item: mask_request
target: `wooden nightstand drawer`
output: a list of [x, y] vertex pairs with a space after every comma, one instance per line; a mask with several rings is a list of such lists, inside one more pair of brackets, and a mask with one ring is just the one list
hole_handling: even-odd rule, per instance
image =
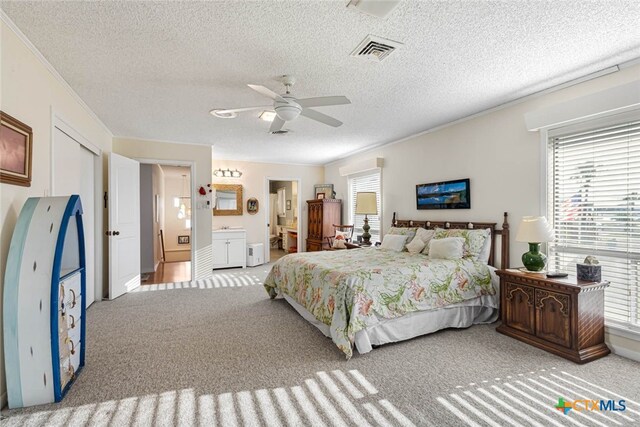
[[573, 279], [551, 279], [542, 274], [523, 273], [517, 270], [500, 270], [496, 272], [501, 277], [501, 310], [502, 324], [496, 329], [499, 332], [566, 358], [578, 363], [585, 363], [611, 353], [604, 342], [604, 289], [608, 286], [608, 282], [586, 282]]

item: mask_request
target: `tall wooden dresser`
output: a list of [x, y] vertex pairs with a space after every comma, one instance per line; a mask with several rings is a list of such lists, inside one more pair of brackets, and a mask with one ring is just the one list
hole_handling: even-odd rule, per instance
[[330, 248], [326, 238], [334, 235], [334, 231], [333, 224], [342, 224], [342, 200], [338, 199], [318, 199], [314, 200], [307, 200], [308, 208], [308, 235], [306, 245], [306, 252], [319, 251]]

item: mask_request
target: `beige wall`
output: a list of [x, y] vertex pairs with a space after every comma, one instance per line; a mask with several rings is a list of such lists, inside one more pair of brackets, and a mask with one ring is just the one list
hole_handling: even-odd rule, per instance
[[[40, 197], [50, 194], [51, 143], [52, 111], [63, 119], [85, 138], [104, 152], [111, 152], [112, 136], [108, 131], [85, 106], [81, 104], [68, 88], [58, 80], [19, 37], [6, 22], [0, 21], [1, 46], [0, 109], [4, 112], [31, 126], [33, 130], [33, 159], [31, 187], [23, 187], [0, 183], [0, 295], [3, 290], [3, 282], [8, 249], [17, 218], [24, 203], [28, 197]], [[4, 403], [6, 390], [3, 357], [0, 357], [0, 392]], [[68, 168], [73, 168], [77, 165], [69, 164]], [[2, 308], [0, 308], [0, 322], [2, 318]], [[102, 241], [95, 244], [102, 247]], [[101, 262], [95, 268], [102, 268]], [[103, 224], [96, 224], [102, 228]]]
[[[166, 160], [169, 165], [174, 161], [192, 162], [195, 166], [195, 177], [194, 181], [196, 190], [201, 186], [206, 187], [211, 179], [211, 153], [212, 147], [207, 145], [195, 145], [154, 141], [120, 138], [113, 138], [113, 152], [134, 159]], [[192, 200], [192, 227], [196, 228], [191, 244], [195, 244], [195, 257], [194, 261], [195, 269], [195, 279], [209, 276], [212, 272], [211, 242], [212, 217], [210, 208], [196, 209], [196, 203], [205, 201], [205, 198], [198, 196]]]
[[[324, 177], [324, 168], [320, 166], [304, 166], [264, 163], [223, 160], [213, 159], [213, 169], [239, 169], [243, 174], [241, 178], [224, 178], [212, 177], [213, 183], [228, 184], [241, 184], [243, 188], [243, 216], [219, 216], [213, 218], [213, 228], [217, 229], [223, 226], [242, 227], [247, 230], [247, 243], [265, 243], [266, 231], [266, 225], [268, 221], [267, 203], [265, 191], [267, 191], [266, 182], [267, 178], [279, 180], [301, 179], [301, 186], [298, 190], [298, 197], [301, 202], [301, 208], [299, 218], [302, 236], [301, 245], [305, 247], [307, 228], [307, 207], [305, 201], [314, 198], [314, 185], [323, 183]], [[246, 211], [246, 201], [253, 196], [259, 201], [259, 212], [255, 215], [249, 215]], [[268, 248], [267, 243], [264, 248]]]
[[[520, 255], [526, 251], [526, 244], [515, 242], [515, 234], [521, 218], [526, 215], [544, 214], [541, 201], [544, 194], [541, 160], [542, 146], [539, 132], [527, 131], [524, 119], [525, 113], [598, 92], [640, 79], [640, 66], [636, 65], [615, 73], [544, 95], [528, 99], [523, 102], [396, 143], [361, 153], [325, 166], [325, 181], [334, 184], [338, 198], [346, 199], [348, 191], [347, 178], [339, 175], [339, 167], [357, 162], [365, 158], [384, 157], [382, 172], [382, 192], [383, 230], [388, 229], [395, 211], [400, 219], [467, 220], [502, 222], [502, 213], [507, 210], [511, 227], [510, 253], [512, 266], [520, 265]], [[471, 178], [471, 210], [447, 211], [418, 211], [416, 207], [415, 184], [449, 180], [458, 178]], [[627, 345], [631, 340], [616, 340], [617, 345]], [[635, 341], [635, 350], [640, 356], [640, 343]], [[348, 211], [345, 205], [344, 214]]]

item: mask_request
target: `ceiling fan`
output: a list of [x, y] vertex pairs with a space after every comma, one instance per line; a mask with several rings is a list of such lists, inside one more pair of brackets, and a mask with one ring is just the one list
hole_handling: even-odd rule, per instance
[[264, 109], [274, 109], [276, 114], [269, 130], [270, 133], [281, 133], [281, 130], [286, 122], [294, 120], [300, 115], [333, 127], [338, 127], [342, 125], [342, 122], [332, 117], [315, 110], [309, 107], [328, 106], [350, 104], [350, 100], [344, 96], [330, 96], [299, 99], [291, 95], [291, 88], [295, 82], [295, 77], [286, 75], [281, 78], [286, 90], [286, 93], [279, 95], [262, 85], [255, 85], [249, 84], [248, 86], [259, 93], [270, 98], [274, 101], [272, 105], [240, 108], [234, 109], [213, 109], [210, 113], [216, 117], [223, 118], [235, 118], [239, 112]]

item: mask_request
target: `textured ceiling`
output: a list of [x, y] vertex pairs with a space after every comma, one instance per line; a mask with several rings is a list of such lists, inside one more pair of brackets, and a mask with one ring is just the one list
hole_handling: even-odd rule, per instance
[[[256, 161], [322, 164], [368, 146], [393, 141], [640, 56], [640, 1], [404, 1], [384, 20], [346, 8], [347, 1], [292, 1], [132, 2], [2, 2], [2, 8], [116, 136], [214, 145], [215, 157]], [[346, 123], [337, 129], [301, 117], [285, 126], [293, 132], [285, 136], [267, 135], [269, 123], [259, 120], [256, 111], [241, 114], [237, 119], [217, 119], [208, 114], [209, 109], [264, 105], [266, 99], [247, 87], [246, 83], [263, 84], [279, 93], [283, 91], [277, 79], [281, 74], [292, 74], [299, 80], [293, 91], [297, 97], [344, 95], [351, 99], [352, 105], [317, 108]], [[348, 56], [368, 33], [400, 41], [405, 45], [379, 64]]]

